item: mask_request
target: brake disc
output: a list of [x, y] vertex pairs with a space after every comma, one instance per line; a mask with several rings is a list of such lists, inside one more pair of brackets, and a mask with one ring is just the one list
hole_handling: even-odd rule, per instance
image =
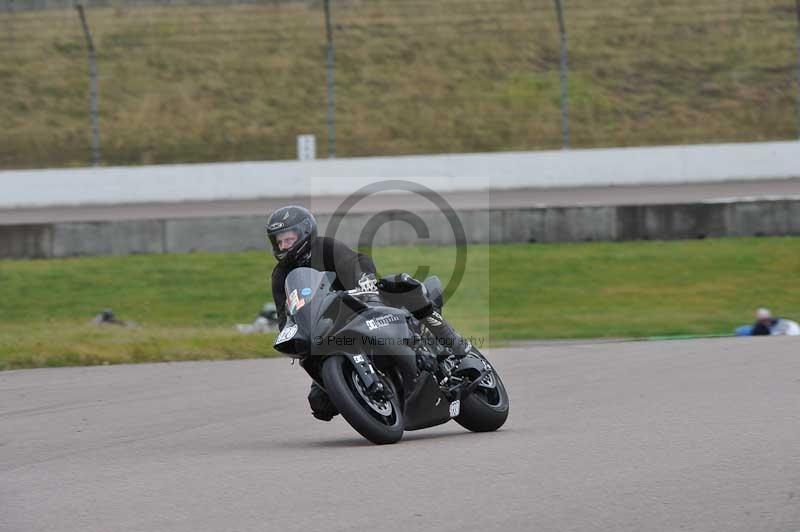
[[363, 384], [358, 376], [357, 372], [352, 371], [351, 376], [355, 389], [370, 408], [382, 416], [387, 417], [391, 415], [393, 410], [391, 402], [386, 400], [381, 401], [371, 397], [367, 394]]

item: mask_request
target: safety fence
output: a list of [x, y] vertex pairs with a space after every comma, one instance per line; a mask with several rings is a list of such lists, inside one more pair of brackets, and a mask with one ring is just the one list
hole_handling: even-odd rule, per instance
[[93, 0], [0, 0], [0, 167], [11, 168], [291, 159], [296, 157], [296, 135], [311, 134], [317, 137], [318, 157], [458, 153], [565, 148], [755, 141], [797, 138], [800, 128], [800, 0], [610, 0], [602, 3], [589, 0]]

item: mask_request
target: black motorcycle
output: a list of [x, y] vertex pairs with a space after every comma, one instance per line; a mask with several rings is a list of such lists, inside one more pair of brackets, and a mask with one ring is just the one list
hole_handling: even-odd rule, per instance
[[[297, 268], [288, 275], [285, 284], [287, 299], [287, 323], [276, 338], [275, 349], [298, 360], [314, 381], [324, 389], [347, 422], [365, 438], [376, 444], [395, 443], [401, 439], [404, 431], [421, 429], [442, 424], [452, 419], [469, 430], [477, 432], [495, 431], [503, 425], [508, 416], [509, 402], [506, 390], [497, 372], [482, 354], [474, 347], [466, 357], [454, 357], [448, 347], [439, 344], [429, 330], [405, 309], [385, 306], [375, 286], [346, 291], [334, 290], [335, 273], [318, 271], [310, 268]], [[440, 310], [443, 304], [441, 281], [434, 276], [423, 282], [428, 299]]]

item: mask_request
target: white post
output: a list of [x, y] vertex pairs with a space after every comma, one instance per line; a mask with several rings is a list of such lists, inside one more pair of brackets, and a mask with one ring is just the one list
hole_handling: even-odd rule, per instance
[[316, 140], [314, 135], [305, 134], [307, 135], [298, 135], [297, 140], [297, 156], [298, 160], [303, 161], [316, 160]]

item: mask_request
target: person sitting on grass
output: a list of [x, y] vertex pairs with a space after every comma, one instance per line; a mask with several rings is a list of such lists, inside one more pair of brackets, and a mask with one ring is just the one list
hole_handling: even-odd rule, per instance
[[759, 308], [756, 313], [756, 321], [751, 330], [751, 336], [757, 336], [780, 335], [796, 336], [800, 335], [800, 325], [793, 321], [782, 318], [774, 318], [769, 310], [765, 308]]

